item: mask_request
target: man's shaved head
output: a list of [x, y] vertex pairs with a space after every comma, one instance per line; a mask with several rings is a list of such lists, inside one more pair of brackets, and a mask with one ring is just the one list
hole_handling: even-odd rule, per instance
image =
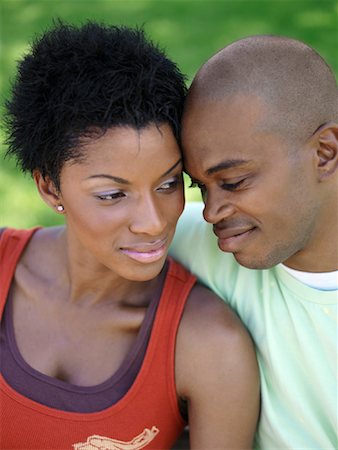
[[240, 94], [256, 95], [262, 98], [266, 104], [269, 112], [266, 116], [266, 121], [260, 125], [273, 131], [282, 133], [285, 138], [306, 139], [322, 124], [332, 121], [338, 122], [338, 104], [337, 87], [334, 75], [324, 60], [311, 48], [303, 43], [289, 38], [273, 36], [253, 36], [234, 42], [217, 53], [202, 66], [193, 82], [188, 95], [187, 108], [192, 100], [213, 100], [218, 101]]

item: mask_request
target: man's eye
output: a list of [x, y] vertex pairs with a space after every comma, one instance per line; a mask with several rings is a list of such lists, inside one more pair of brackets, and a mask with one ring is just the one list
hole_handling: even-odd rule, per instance
[[234, 191], [238, 189], [243, 183], [246, 180], [244, 179], [241, 180], [235, 183], [226, 183], [222, 182], [221, 187], [222, 189], [230, 191]]
[[205, 190], [205, 185], [201, 183], [198, 182], [198, 181], [191, 179], [191, 182], [189, 186], [187, 187], [192, 188], [196, 188], [196, 187], [200, 189], [201, 190]]
[[113, 192], [98, 194], [96, 196], [99, 200], [108, 201], [109, 201], [121, 198], [125, 196], [126, 195], [122, 192], [118, 191], [119, 192]]

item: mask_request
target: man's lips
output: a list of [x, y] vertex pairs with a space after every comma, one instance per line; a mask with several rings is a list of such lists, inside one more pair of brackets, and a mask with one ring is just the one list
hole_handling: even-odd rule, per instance
[[233, 237], [238, 236], [247, 232], [253, 229], [254, 228], [253, 226], [247, 227], [249, 226], [243, 227], [234, 227], [230, 228], [226, 227], [223, 228], [216, 225], [213, 227], [215, 235], [220, 239], [227, 239]]
[[236, 252], [244, 245], [247, 238], [251, 237], [252, 233], [256, 230], [256, 226], [236, 227], [221, 227], [216, 225], [214, 228], [214, 232], [218, 238], [218, 245], [221, 250], [227, 252]]
[[128, 246], [120, 248], [120, 251], [125, 255], [136, 261], [145, 263], [149, 263], [154, 262], [160, 259], [167, 254], [167, 238], [164, 239], [158, 240], [153, 242], [133, 244], [132, 246]]

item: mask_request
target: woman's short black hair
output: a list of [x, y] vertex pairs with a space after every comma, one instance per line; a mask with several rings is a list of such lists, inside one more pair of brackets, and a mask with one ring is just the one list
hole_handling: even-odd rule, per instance
[[185, 78], [176, 65], [159, 48], [146, 38], [142, 29], [133, 29], [122, 26], [112, 26], [89, 22], [79, 27], [58, 22], [33, 43], [30, 51], [19, 64], [17, 77], [13, 85], [11, 99], [6, 102], [5, 121], [8, 133], [8, 155], [14, 155], [22, 170], [32, 172], [37, 168], [44, 176], [49, 176], [59, 189], [60, 172], [64, 163], [68, 160], [81, 158], [81, 140], [85, 137], [102, 133], [110, 127], [117, 126], [128, 126], [141, 129], [152, 123], [158, 124], [167, 123], [171, 126], [176, 138], [179, 139], [181, 117], [186, 90]]

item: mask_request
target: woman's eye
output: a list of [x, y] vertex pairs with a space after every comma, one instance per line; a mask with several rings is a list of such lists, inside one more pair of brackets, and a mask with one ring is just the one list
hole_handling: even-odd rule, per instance
[[222, 189], [230, 191], [234, 191], [238, 189], [243, 183], [246, 180], [244, 179], [241, 180], [235, 183], [226, 183], [222, 182], [221, 187]]
[[108, 201], [115, 200], [123, 197], [126, 195], [122, 192], [118, 191], [119, 192], [113, 192], [98, 194], [96, 196], [99, 200]]
[[181, 176], [177, 176], [167, 181], [159, 186], [158, 190], [161, 191], [165, 191], [163, 192], [175, 190], [180, 182], [181, 182]]

